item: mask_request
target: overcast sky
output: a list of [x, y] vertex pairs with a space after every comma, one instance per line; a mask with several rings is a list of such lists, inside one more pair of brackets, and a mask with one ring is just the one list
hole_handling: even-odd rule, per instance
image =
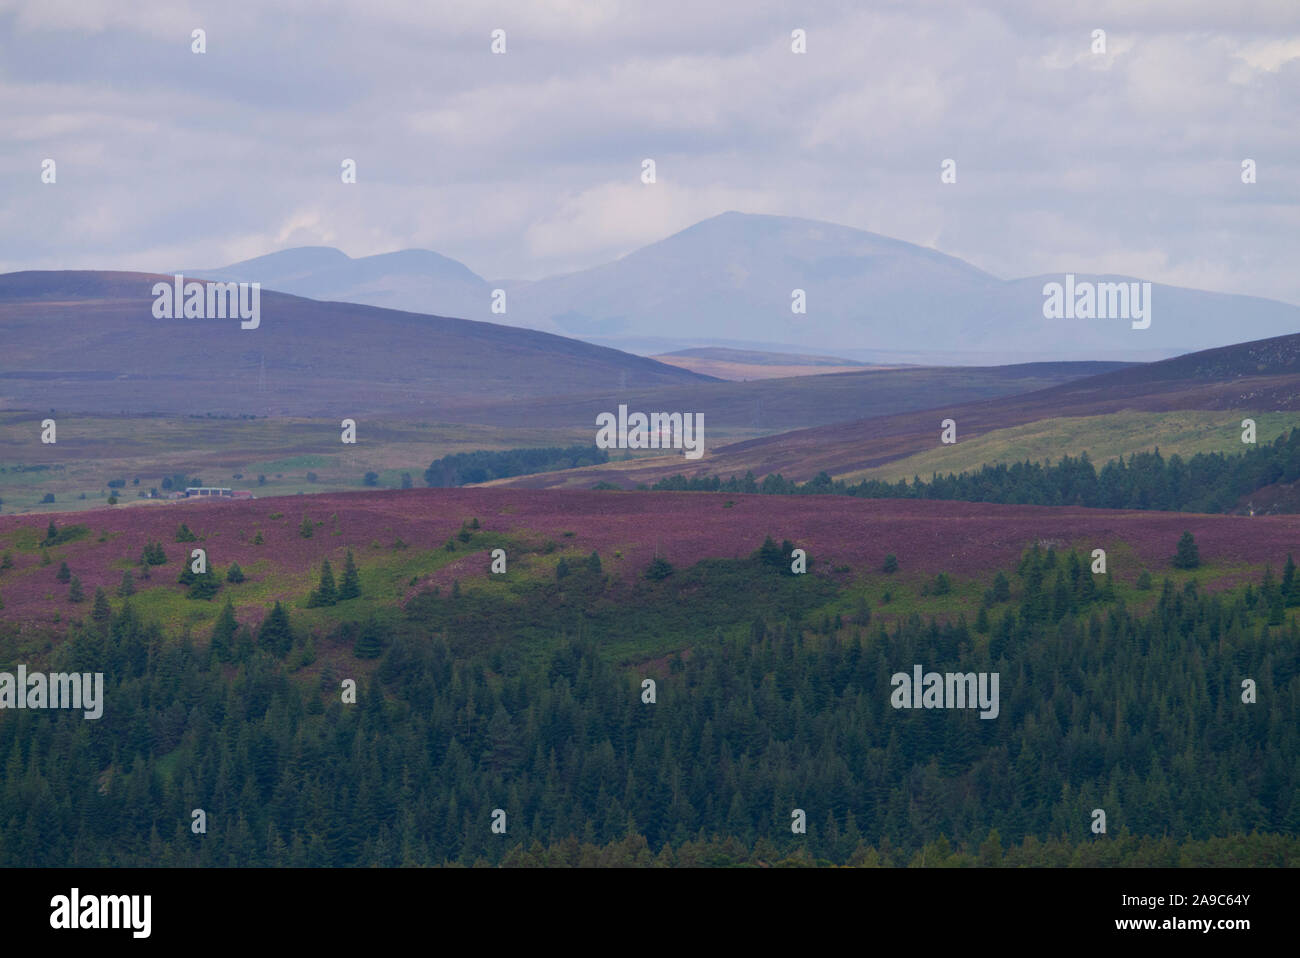
[[[937, 248], [1006, 278], [1067, 270], [1119, 272], [1179, 285], [1266, 296], [1300, 304], [1300, 14], [1297, 0], [1115, 0], [1111, 2], [769, 2], [765, 0], [524, 0], [501, 2], [78, 0], [0, 0], [0, 269], [212, 267], [297, 245], [334, 245], [353, 257], [418, 246], [452, 256], [487, 278], [529, 278], [596, 265], [727, 209], [825, 219]], [[791, 53], [791, 30], [807, 30], [807, 55]], [[944, 158], [957, 161], [957, 184], [939, 182]], [[1242, 159], [1258, 162], [1257, 184], [1241, 183]], [[641, 184], [641, 161], [656, 160], [658, 183]], [[357, 185], [339, 179], [343, 158], [357, 161]], [[191, 30], [206, 29], [207, 53], [191, 53]], [[45, 157], [57, 161], [57, 183], [40, 182]], [[507, 53], [492, 54], [490, 33], [505, 29]], [[1091, 52], [1093, 29], [1106, 30], [1106, 54]]]

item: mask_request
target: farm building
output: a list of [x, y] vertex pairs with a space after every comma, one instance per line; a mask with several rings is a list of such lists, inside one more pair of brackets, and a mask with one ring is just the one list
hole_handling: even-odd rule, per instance
[[185, 491], [185, 498], [204, 497], [224, 497], [228, 498], [232, 497], [232, 490], [229, 488], [213, 487], [188, 487]]

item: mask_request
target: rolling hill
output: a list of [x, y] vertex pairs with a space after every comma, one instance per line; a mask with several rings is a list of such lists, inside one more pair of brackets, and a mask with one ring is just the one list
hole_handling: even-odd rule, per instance
[[260, 327], [242, 330], [237, 320], [157, 319], [152, 315], [152, 284], [171, 277], [141, 273], [60, 271], [11, 273], [0, 276], [0, 323], [6, 344], [0, 366], [0, 407], [71, 411], [235, 415], [363, 416], [404, 411], [451, 419], [454, 407], [468, 403], [508, 403], [515, 411], [515, 423], [528, 416], [525, 403], [550, 395], [713, 382], [711, 377], [603, 347], [532, 330], [337, 302], [321, 302], [262, 289]]
[[788, 432], [722, 446], [694, 463], [673, 455], [500, 482], [537, 488], [562, 486], [588, 488], [599, 480], [626, 486], [652, 482], [673, 474], [722, 476], [779, 473], [788, 479], [807, 480], [823, 471], [835, 476], [852, 475], [940, 447], [940, 420], [951, 418], [956, 422], [958, 442], [998, 430], [1049, 419], [1102, 416], [1125, 411], [1222, 410], [1283, 411], [1300, 410], [1300, 333], [1192, 354], [1145, 365], [1118, 369], [1021, 395], [945, 405]]

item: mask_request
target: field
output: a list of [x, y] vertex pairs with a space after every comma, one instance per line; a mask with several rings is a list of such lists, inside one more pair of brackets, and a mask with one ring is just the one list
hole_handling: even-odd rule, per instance
[[[813, 496], [788, 497], [694, 493], [579, 492], [470, 488], [321, 494], [313, 497], [235, 502], [182, 502], [138, 509], [104, 508], [71, 515], [0, 517], [0, 550], [12, 557], [12, 567], [0, 573], [5, 622], [56, 629], [66, 618], [86, 616], [96, 587], [113, 597], [125, 570], [139, 571], [138, 559], [149, 540], [162, 542], [168, 561], [137, 587], [136, 607], [171, 624], [203, 628], [215, 618], [221, 603], [189, 600], [176, 580], [182, 557], [198, 546], [221, 575], [235, 561], [248, 576], [244, 583], [222, 587], [237, 605], [241, 621], [257, 622], [275, 599], [303, 607], [325, 558], [339, 575], [347, 550], [353, 551], [366, 588], [363, 610], [401, 604], [427, 588], [497, 589], [501, 583], [489, 573], [489, 550], [503, 547], [510, 558], [507, 577], [551, 582], [559, 559], [576, 562], [597, 551], [613, 586], [636, 584], [657, 555], [682, 570], [708, 559], [747, 558], [768, 535], [806, 550], [814, 564], [811, 579], [828, 576], [849, 596], [893, 594], [885, 615], [972, 613], [995, 568], [1013, 566], [1024, 549], [1035, 543], [1088, 553], [1103, 547], [1116, 585], [1128, 590], [1143, 569], [1159, 578], [1170, 572], [1170, 557], [1183, 530], [1194, 532], [1204, 564], [1194, 575], [1206, 587], [1234, 584], [1268, 564], [1279, 570], [1290, 552], [1300, 554], [1300, 517], [1242, 517]], [[60, 526], [85, 525], [76, 541], [42, 547], [50, 519]], [[63, 561], [81, 581], [88, 600], [80, 605], [68, 602], [68, 586], [55, 578]], [[921, 588], [940, 571], [955, 578], [951, 597], [925, 597]], [[335, 610], [303, 610], [307, 624], [329, 625]], [[879, 571], [889, 553], [897, 555], [900, 571], [888, 577]], [[182, 521], [199, 539], [189, 544], [174, 541]], [[457, 538], [472, 519], [480, 524], [463, 542]], [[301, 535], [304, 517], [311, 526], [311, 538]]]
[[976, 471], [984, 465], [1056, 461], [1067, 455], [1077, 457], [1086, 452], [1097, 468], [1117, 457], [1158, 449], [1165, 458], [1175, 453], [1186, 459], [1198, 453], [1238, 454], [1243, 450], [1241, 422], [1245, 417], [1255, 419], [1257, 444], [1270, 442], [1297, 425], [1293, 412], [1215, 411], [1187, 410], [1155, 413], [1127, 412], [1101, 416], [1042, 419], [1022, 426], [996, 430], [877, 467], [835, 476], [851, 482], [873, 479], [895, 482], [919, 476], [926, 480], [932, 475]]
[[[594, 429], [555, 430], [462, 425], [385, 417], [377, 421], [358, 419], [356, 445], [341, 444], [340, 420], [301, 419], [93, 416], [56, 415], [58, 442], [44, 445], [39, 440], [41, 415], [30, 413], [0, 414], [0, 499], [4, 513], [29, 512], [49, 513], [105, 507], [111, 480], [122, 479], [127, 484], [117, 491], [120, 505], [158, 506], [140, 495], [160, 486], [163, 477], [178, 473], [201, 478], [205, 484], [252, 491], [258, 498], [362, 489], [366, 472], [375, 471], [379, 488], [400, 488], [403, 473], [409, 473], [415, 485], [423, 485], [422, 474], [433, 459], [458, 452], [566, 445], [592, 441]], [[41, 503], [47, 493], [55, 496], [54, 503]]]

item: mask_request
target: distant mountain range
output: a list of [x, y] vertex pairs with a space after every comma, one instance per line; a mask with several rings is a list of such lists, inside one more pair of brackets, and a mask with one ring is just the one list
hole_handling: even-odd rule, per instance
[[[0, 357], [0, 409], [179, 415], [370, 416], [379, 413], [450, 423], [594, 430], [596, 415], [628, 402], [632, 408], [703, 412], [711, 430], [736, 430], [749, 435], [1032, 390], [1088, 375], [1115, 365], [1083, 362], [996, 367], [859, 369], [841, 374], [733, 383], [673, 365], [544, 332], [470, 320], [437, 317], [344, 302], [318, 301], [263, 289], [259, 328], [243, 330], [237, 320], [157, 319], [152, 314], [152, 286], [173, 277], [125, 272], [53, 271], [0, 274], [0, 325], [5, 341]], [[826, 359], [785, 355], [765, 358], [795, 363]], [[740, 356], [759, 363], [765, 356]]]
[[[663, 353], [694, 346], [721, 346], [800, 353], [823, 352], [867, 362], [992, 363], [1094, 359], [1145, 361], [1300, 330], [1300, 307], [1264, 299], [1151, 284], [1151, 327], [1135, 330], [1127, 319], [1044, 319], [1044, 284], [1065, 282], [1065, 272], [1006, 281], [938, 251], [844, 226], [804, 219], [730, 212], [716, 216], [609, 263], [573, 273], [533, 281], [487, 280], [457, 261], [418, 249], [351, 260], [336, 249], [317, 247], [293, 249], [215, 269], [189, 271], [190, 275], [262, 282], [263, 287], [317, 299], [331, 299], [533, 328], [641, 353]], [[1139, 282], [1135, 278], [1076, 273], [1074, 283]], [[792, 292], [804, 290], [807, 314], [792, 313]], [[494, 289], [505, 291], [506, 313], [490, 311]]]

